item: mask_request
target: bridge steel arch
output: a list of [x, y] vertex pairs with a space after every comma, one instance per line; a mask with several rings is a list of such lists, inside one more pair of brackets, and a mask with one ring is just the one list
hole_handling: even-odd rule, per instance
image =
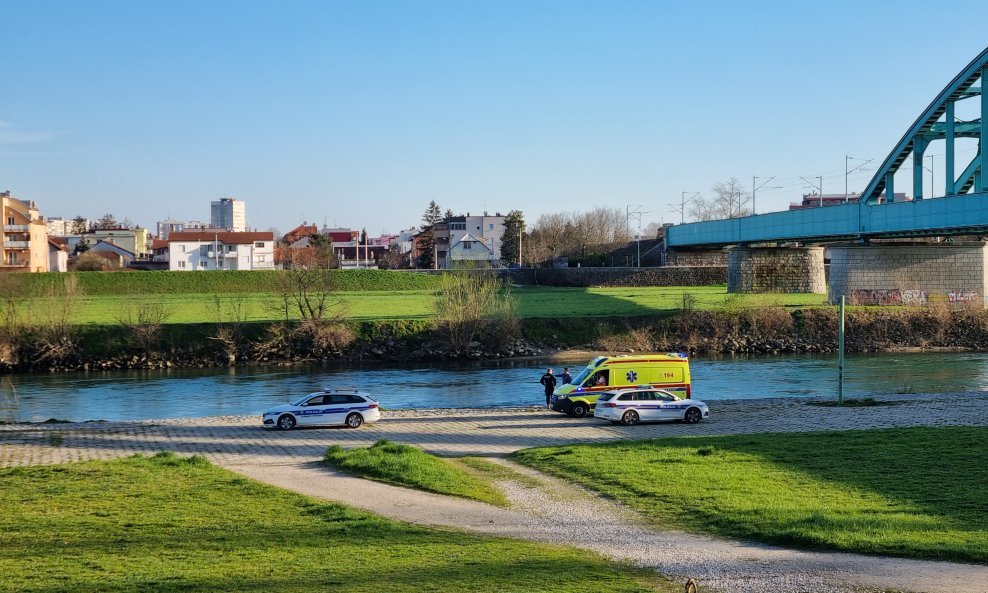
[[[667, 244], [669, 248], [710, 247], [740, 244], [791, 241], [814, 243], [872, 237], [890, 238], [916, 236], [937, 236], [988, 232], [988, 150], [985, 146], [988, 130], [988, 95], [984, 92], [988, 78], [988, 47], [943, 89], [906, 131], [864, 190], [859, 203], [757, 215], [741, 218], [675, 225], [667, 230]], [[930, 143], [941, 139], [945, 141], [946, 172], [942, 199], [923, 199], [924, 178], [923, 156]], [[895, 195], [894, 176], [911, 155], [913, 201], [896, 203], [884, 197]], [[959, 138], [974, 138], [978, 140], [978, 152], [957, 176], [955, 141]], [[979, 100], [981, 117], [968, 121], [956, 118], [956, 103], [968, 100]]]

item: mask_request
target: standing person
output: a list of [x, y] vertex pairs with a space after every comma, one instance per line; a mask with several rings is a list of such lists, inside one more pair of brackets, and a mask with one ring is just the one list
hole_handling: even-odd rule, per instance
[[545, 374], [541, 377], [540, 382], [544, 387], [545, 391], [546, 405], [548, 409], [550, 406], [550, 399], [554, 391], [557, 382], [556, 378], [553, 374], [552, 368], [548, 368]]
[[572, 383], [572, 377], [569, 371], [568, 367], [564, 367], [563, 373], [561, 376], [561, 380], [563, 385]]

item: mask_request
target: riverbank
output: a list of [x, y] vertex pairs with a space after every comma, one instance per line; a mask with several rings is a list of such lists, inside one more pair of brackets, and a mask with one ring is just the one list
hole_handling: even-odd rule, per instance
[[[227, 367], [234, 366], [357, 363], [370, 361], [396, 363], [497, 360], [552, 356], [568, 360], [567, 351], [621, 352], [676, 351], [696, 355], [831, 353], [837, 350], [837, 311], [833, 308], [744, 307], [728, 303], [719, 310], [682, 309], [653, 315], [521, 318], [509, 333], [493, 325], [480, 332], [464, 352], [454, 354], [432, 320], [388, 320], [340, 322], [316, 327], [280, 322], [166, 324], [141, 345], [135, 343], [135, 328], [124, 324], [64, 326], [56, 336], [35, 332], [8, 335], [0, 350], [0, 372], [14, 372]], [[847, 318], [846, 349], [847, 353], [954, 350], [988, 351], [988, 311], [938, 307], [916, 308], [861, 308], [850, 309]]]

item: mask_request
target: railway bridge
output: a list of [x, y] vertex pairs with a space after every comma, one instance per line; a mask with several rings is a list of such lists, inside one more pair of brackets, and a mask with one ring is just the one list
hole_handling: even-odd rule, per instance
[[[864, 189], [857, 203], [755, 215], [738, 218], [676, 225], [667, 229], [667, 247], [673, 251], [706, 250], [728, 248], [729, 292], [828, 292], [824, 272], [824, 249], [831, 260], [829, 296], [832, 302], [843, 296], [861, 304], [901, 304], [939, 301], [983, 306], [988, 295], [988, 251], [980, 237], [988, 234], [988, 151], [984, 145], [988, 134], [988, 95], [983, 90], [988, 77], [988, 48], [956, 75], [909, 127]], [[946, 165], [943, 185], [932, 192], [941, 195], [924, 195], [924, 154], [934, 141], [942, 141]], [[977, 139], [977, 152], [969, 162], [958, 162], [957, 139]], [[912, 187], [912, 201], [894, 202], [896, 173]], [[978, 112], [978, 118], [958, 118], [957, 106], [964, 101], [963, 112]], [[918, 238], [949, 238], [945, 241], [919, 242]]]

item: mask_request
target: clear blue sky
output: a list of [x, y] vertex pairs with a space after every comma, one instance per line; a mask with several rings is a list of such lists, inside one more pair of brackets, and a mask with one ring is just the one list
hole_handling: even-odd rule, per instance
[[[229, 195], [246, 201], [250, 226], [286, 230], [304, 220], [368, 229], [371, 234], [417, 225], [429, 199], [457, 212], [522, 209], [530, 222], [546, 212], [643, 203], [647, 221], [677, 221], [680, 191], [704, 191], [734, 175], [750, 186], [752, 175], [775, 176], [787, 189], [759, 191], [758, 211], [783, 209], [807, 190], [797, 177], [824, 175], [824, 192], [844, 192], [844, 154], [881, 160], [928, 102], [987, 42], [981, 24], [988, 22], [988, 2], [753, 2], [403, 1], [85, 1], [0, 0], [0, 188], [36, 201], [45, 216], [98, 216], [106, 211], [150, 227], [160, 218], [208, 219], [210, 200]], [[851, 190], [861, 190], [871, 175], [852, 175]]]

